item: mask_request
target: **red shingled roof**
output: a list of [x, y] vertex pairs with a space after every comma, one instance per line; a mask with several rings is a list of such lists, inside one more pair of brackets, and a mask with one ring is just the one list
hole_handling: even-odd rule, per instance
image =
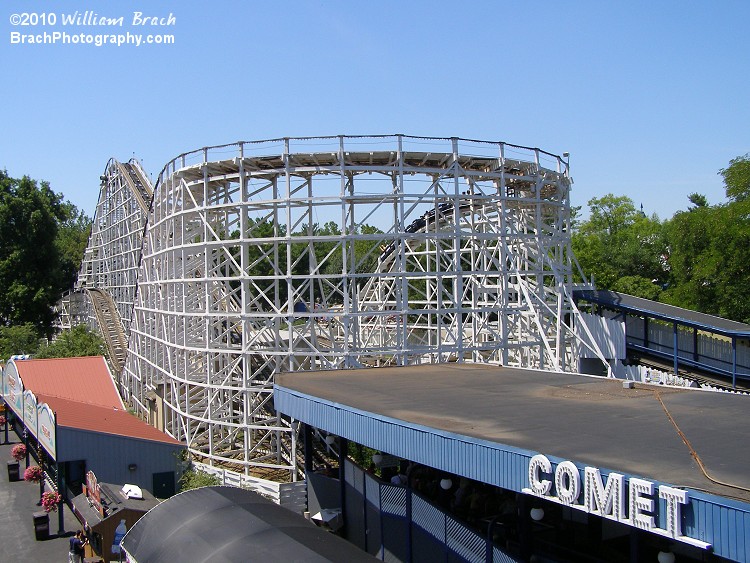
[[58, 426], [109, 434], [131, 437], [174, 444], [180, 444], [180, 442], [146, 423], [140, 419], [121, 408], [103, 407], [90, 404], [85, 404], [57, 397], [52, 397], [37, 393], [38, 402], [46, 402], [56, 414]]
[[61, 358], [22, 360], [14, 361], [25, 387], [32, 390], [37, 396], [41, 394], [50, 397], [55, 397], [112, 408], [125, 409], [116, 389], [103, 355], [90, 357]]
[[58, 426], [174, 444], [181, 443], [127, 412], [116, 389], [104, 357], [93, 357], [61, 358], [27, 360], [13, 360], [25, 387], [34, 393], [39, 403], [47, 403], [56, 414]]

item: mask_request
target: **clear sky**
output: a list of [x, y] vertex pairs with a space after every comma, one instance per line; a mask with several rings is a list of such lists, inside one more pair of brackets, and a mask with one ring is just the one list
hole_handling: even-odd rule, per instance
[[[629, 196], [648, 213], [667, 218], [687, 205], [690, 192], [704, 193], [712, 204], [724, 201], [723, 183], [716, 172], [735, 157], [750, 152], [750, 3], [746, 1], [440, 1], [194, 1], [0, 0], [0, 72], [0, 167], [16, 178], [23, 175], [48, 180], [54, 189], [92, 216], [97, 202], [100, 177], [110, 156], [125, 162], [135, 155], [155, 178], [167, 161], [183, 152], [208, 145], [287, 136], [396, 133], [495, 140], [571, 154], [574, 206], [608, 193]], [[174, 45], [110, 46], [12, 43], [12, 33], [41, 34], [46, 31], [72, 34], [151, 33], [175, 35]], [[62, 25], [62, 18], [76, 12], [123, 19], [122, 27]], [[165, 19], [174, 14], [174, 24], [136, 29], [132, 24], [135, 11]], [[42, 14], [54, 14], [55, 25], [42, 25]]]

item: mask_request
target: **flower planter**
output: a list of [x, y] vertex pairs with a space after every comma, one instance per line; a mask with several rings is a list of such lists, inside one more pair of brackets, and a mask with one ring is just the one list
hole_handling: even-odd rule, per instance
[[12, 482], [20, 480], [19, 461], [7, 461], [8, 478], [9, 482]]
[[41, 504], [47, 513], [51, 511], [56, 512], [58, 508], [58, 504], [63, 500], [60, 494], [54, 491], [49, 491], [43, 493], [41, 497]]
[[43, 470], [38, 466], [28, 466], [24, 472], [23, 479], [30, 482], [38, 483], [42, 480], [43, 476]]
[[33, 512], [33, 520], [35, 535], [37, 541], [49, 539], [49, 514], [46, 512]]

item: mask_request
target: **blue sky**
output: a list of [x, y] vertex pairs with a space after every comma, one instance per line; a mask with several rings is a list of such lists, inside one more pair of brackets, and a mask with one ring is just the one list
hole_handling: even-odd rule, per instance
[[[100, 177], [110, 156], [125, 162], [135, 154], [155, 177], [167, 161], [183, 152], [208, 145], [285, 136], [400, 133], [495, 140], [536, 147], [558, 154], [570, 152], [575, 206], [608, 193], [629, 196], [647, 212], [666, 218], [688, 205], [688, 193], [703, 192], [713, 204], [724, 201], [723, 184], [716, 172], [735, 157], [750, 152], [750, 33], [750, 1], [695, 2], [384, 1], [376, 2], [335, 1], [245, 2], [152, 1], [4, 0], [0, 1], [0, 66], [3, 78], [0, 93], [0, 166], [11, 175], [44, 179], [87, 213], [94, 214]], [[43, 34], [44, 26], [13, 26], [10, 17], [17, 13], [56, 13], [57, 25], [45, 31], [111, 33], [113, 28], [78, 28], [60, 25], [61, 16], [77, 10], [125, 19], [116, 33], [173, 33], [174, 45], [120, 46], [11, 44], [10, 32]], [[136, 31], [130, 24], [135, 11], [159, 17], [175, 16], [175, 26]]]

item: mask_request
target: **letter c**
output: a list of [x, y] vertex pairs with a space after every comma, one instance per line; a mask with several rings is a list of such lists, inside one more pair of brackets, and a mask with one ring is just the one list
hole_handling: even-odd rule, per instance
[[530, 459], [529, 466], [529, 481], [530, 487], [534, 494], [541, 496], [548, 495], [551, 489], [552, 483], [549, 479], [540, 479], [540, 470], [548, 474], [552, 472], [552, 467], [551, 463], [547, 457], [541, 454], [537, 454]]

